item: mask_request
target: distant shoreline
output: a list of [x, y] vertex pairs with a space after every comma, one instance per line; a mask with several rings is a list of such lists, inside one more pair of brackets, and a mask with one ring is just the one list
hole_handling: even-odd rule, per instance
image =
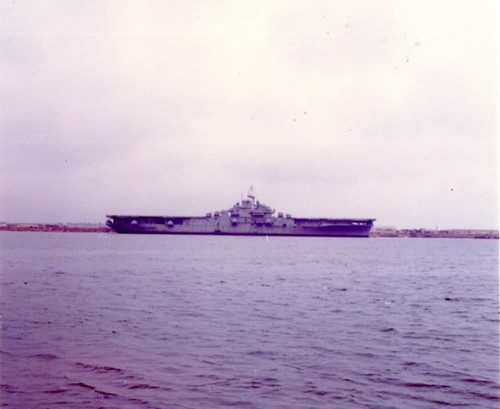
[[[380, 228], [374, 227], [370, 233], [370, 237], [375, 238], [385, 237], [402, 238], [446, 238], [487, 239], [499, 239], [499, 230], [463, 229], [434, 230], [426, 229], [410, 229]], [[56, 224], [34, 223], [0, 223], [0, 231], [35, 232], [67, 232], [90, 233], [114, 233], [114, 231], [105, 225], [101, 224], [82, 224], [60, 223]]]
[[110, 228], [102, 224], [83, 224], [61, 223], [54, 224], [38, 223], [2, 223], [0, 226], [0, 231], [36, 232], [71, 232], [94, 233], [107, 233], [114, 232]]
[[445, 230], [417, 229], [407, 229], [385, 228], [375, 228], [370, 231], [370, 237], [388, 237], [411, 238], [452, 238], [461, 239], [459, 238], [468, 239], [499, 239], [499, 230], [465, 229], [449, 229]]

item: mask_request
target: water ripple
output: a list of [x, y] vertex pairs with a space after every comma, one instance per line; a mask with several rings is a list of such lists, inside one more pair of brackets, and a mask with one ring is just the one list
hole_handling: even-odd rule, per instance
[[249, 408], [401, 408], [476, 407], [497, 409], [499, 404], [498, 346], [499, 324], [497, 245], [488, 241], [382, 240], [355, 240], [277, 238], [269, 242], [253, 238], [207, 237], [166, 237], [109, 235], [104, 241], [91, 235], [51, 235], [23, 233], [4, 237], [0, 309], [2, 313], [2, 348], [0, 355], [2, 369], [1, 402], [5, 407], [152, 408], [234, 407]]

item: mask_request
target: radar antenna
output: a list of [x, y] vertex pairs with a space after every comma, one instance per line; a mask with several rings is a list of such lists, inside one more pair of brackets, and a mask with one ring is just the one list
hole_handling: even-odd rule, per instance
[[250, 186], [247, 196], [249, 198], [253, 200], [251, 201], [255, 201], [254, 189], [253, 186]]

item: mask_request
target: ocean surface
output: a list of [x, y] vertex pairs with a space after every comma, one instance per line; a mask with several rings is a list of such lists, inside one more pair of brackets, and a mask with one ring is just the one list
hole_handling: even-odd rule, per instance
[[499, 299], [498, 244], [497, 240], [305, 238], [190, 236], [146, 236], [88, 233], [48, 233], [4, 232], [0, 233], [1, 406], [11, 408], [438, 408], [499, 408]]

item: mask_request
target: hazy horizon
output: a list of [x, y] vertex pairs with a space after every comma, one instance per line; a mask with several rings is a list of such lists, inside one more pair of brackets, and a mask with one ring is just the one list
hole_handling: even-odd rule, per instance
[[314, 1], [97, 1], [74, 2], [52, 1], [1, 2], [0, 68], [2, 89], [0, 116], [1, 181], [0, 220], [7, 222], [75, 222], [104, 223], [106, 214], [199, 215], [231, 207], [253, 184], [257, 198], [273, 208], [298, 217], [377, 218], [375, 226], [442, 229], [498, 229], [497, 9], [495, 1]]

